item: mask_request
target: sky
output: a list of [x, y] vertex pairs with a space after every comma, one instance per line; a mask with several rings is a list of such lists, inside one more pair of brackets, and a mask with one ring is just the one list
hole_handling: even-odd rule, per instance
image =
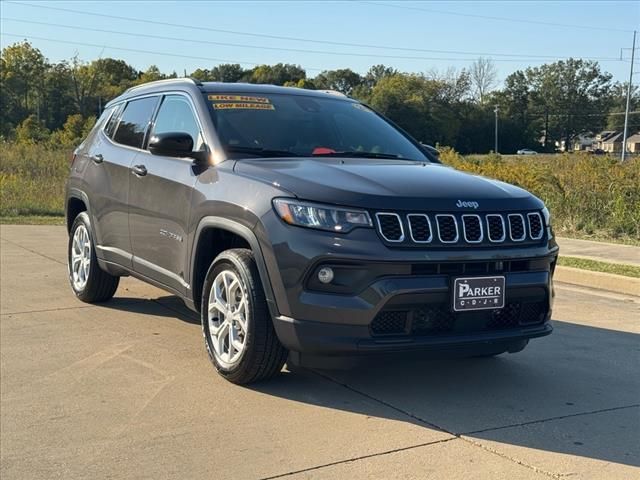
[[[174, 71], [181, 75], [199, 68], [211, 68], [218, 63], [240, 63], [247, 69], [257, 64], [294, 63], [306, 68], [309, 78], [326, 69], [350, 68], [362, 74], [372, 65], [381, 63], [405, 72], [443, 71], [450, 67], [461, 69], [467, 67], [478, 57], [492, 58], [497, 68], [500, 81], [516, 70], [571, 57], [597, 60], [618, 81], [628, 81], [633, 31], [640, 28], [640, 1], [391, 1], [142, 1], [72, 1], [2, 0], [0, 4], [0, 30], [2, 47], [26, 38], [51, 61], [69, 59], [75, 55], [86, 62], [101, 57], [122, 58], [140, 71], [155, 63], [166, 74]], [[640, 71], [640, 55], [636, 52], [636, 70]], [[635, 44], [640, 46], [640, 35]]]

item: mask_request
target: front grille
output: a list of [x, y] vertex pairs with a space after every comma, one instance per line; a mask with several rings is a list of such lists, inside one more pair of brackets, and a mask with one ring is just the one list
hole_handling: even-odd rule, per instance
[[403, 247], [424, 245], [429, 247], [446, 245], [451, 246], [470, 244], [476, 244], [482, 247], [487, 247], [497, 243], [511, 245], [530, 244], [542, 240], [544, 236], [544, 223], [540, 212], [508, 213], [504, 214], [494, 213], [466, 214], [459, 213], [453, 214], [432, 214], [418, 213], [398, 214], [394, 212], [379, 212], [375, 214], [378, 232], [384, 241]]
[[480, 243], [483, 238], [483, 232], [481, 220], [479, 215], [462, 215], [463, 226], [464, 238], [468, 243]]
[[404, 232], [401, 219], [396, 213], [377, 213], [376, 216], [378, 222], [379, 230], [386, 241], [391, 242], [400, 242], [404, 240]]
[[433, 237], [431, 228], [431, 224], [428, 216], [424, 214], [409, 214], [407, 216], [409, 223], [410, 234], [413, 241], [417, 243], [430, 243]]
[[453, 243], [457, 242], [459, 238], [457, 224], [455, 217], [452, 215], [436, 215], [437, 226], [439, 238], [442, 243]]
[[371, 325], [372, 332], [376, 335], [394, 335], [406, 333], [406, 327], [408, 311], [381, 311], [374, 319]]
[[530, 213], [526, 216], [528, 216], [529, 230], [530, 234], [533, 239], [539, 239], [543, 236], [542, 219], [541, 215], [538, 213]]
[[531, 301], [527, 302], [508, 302], [503, 309], [465, 312], [452, 312], [448, 303], [434, 303], [403, 310], [383, 310], [376, 316], [371, 325], [371, 332], [373, 336], [393, 335], [398, 336], [431, 336], [447, 334], [460, 334], [511, 329], [543, 323], [547, 312], [547, 301]]

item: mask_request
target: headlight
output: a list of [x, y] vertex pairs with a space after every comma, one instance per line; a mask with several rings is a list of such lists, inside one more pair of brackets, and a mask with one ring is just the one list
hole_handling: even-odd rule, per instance
[[371, 219], [367, 211], [299, 201], [291, 199], [274, 199], [273, 204], [276, 211], [282, 220], [289, 224], [305, 227], [336, 232], [346, 233], [357, 227], [371, 227], [372, 223]]

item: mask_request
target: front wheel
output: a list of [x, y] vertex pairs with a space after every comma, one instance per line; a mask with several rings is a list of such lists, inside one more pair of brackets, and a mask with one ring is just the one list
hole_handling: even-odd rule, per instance
[[280, 343], [275, 332], [260, 279], [252, 252], [246, 249], [231, 249], [220, 254], [212, 263], [206, 276], [203, 289], [201, 309], [201, 319], [204, 338], [209, 357], [219, 374], [231, 382], [238, 384], [246, 384], [269, 378], [280, 372], [287, 358], [287, 351]]
[[93, 233], [89, 217], [86, 212], [81, 212], [75, 219], [71, 228], [68, 246], [68, 271], [70, 284], [76, 296], [84, 302], [91, 303], [107, 301], [115, 295], [119, 282], [119, 277], [113, 276], [101, 269], [98, 263], [95, 251]]

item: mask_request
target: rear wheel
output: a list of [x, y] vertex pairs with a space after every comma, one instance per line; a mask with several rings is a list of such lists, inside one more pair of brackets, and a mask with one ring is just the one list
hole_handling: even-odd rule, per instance
[[280, 372], [286, 360], [288, 351], [280, 344], [275, 332], [256, 265], [251, 251], [246, 249], [231, 249], [220, 254], [213, 262], [206, 276], [203, 289], [201, 311], [201, 320], [206, 347], [211, 361], [220, 375], [235, 384], [246, 384], [269, 378]]
[[102, 270], [99, 265], [96, 257], [92, 230], [89, 218], [86, 212], [81, 212], [75, 219], [70, 232], [68, 247], [68, 271], [70, 284], [76, 296], [84, 302], [90, 303], [107, 301], [114, 296], [119, 283], [119, 277], [113, 276]]

